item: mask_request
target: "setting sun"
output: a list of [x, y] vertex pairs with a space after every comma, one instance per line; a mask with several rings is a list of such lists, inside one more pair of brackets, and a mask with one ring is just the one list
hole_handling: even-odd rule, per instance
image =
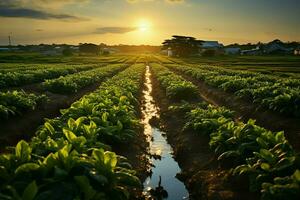
[[151, 26], [151, 23], [149, 21], [145, 20], [141, 20], [138, 22], [138, 26], [137, 26], [139, 31], [141, 32], [145, 32], [150, 30]]

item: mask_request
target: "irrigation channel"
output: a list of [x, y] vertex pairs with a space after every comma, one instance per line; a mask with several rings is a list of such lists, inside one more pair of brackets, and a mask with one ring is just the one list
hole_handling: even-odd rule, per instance
[[173, 152], [171, 147], [164, 136], [164, 133], [157, 127], [152, 126], [151, 119], [155, 118], [159, 120], [159, 109], [156, 105], [154, 99], [152, 95], [152, 87], [150, 67], [146, 65], [145, 80], [143, 93], [144, 99], [144, 104], [142, 107], [142, 111], [143, 117], [142, 122], [144, 126], [144, 134], [146, 135], [149, 145], [149, 149], [150, 155], [153, 155], [150, 160], [152, 165], [151, 170], [151, 176], [147, 177], [144, 183], [144, 192], [148, 197], [153, 196], [157, 199], [166, 199], [177, 200], [188, 199], [188, 192], [185, 187], [185, 185], [176, 178], [176, 174], [181, 171], [178, 164], [174, 159], [172, 153]]

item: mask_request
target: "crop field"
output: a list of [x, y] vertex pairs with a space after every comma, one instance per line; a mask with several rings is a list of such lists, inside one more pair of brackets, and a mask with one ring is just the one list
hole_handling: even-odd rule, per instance
[[34, 200], [59, 199], [110, 200], [141, 199], [152, 200], [169, 199], [173, 200], [186, 199], [215, 199], [300, 200], [300, 79], [299, 71], [300, 59], [283, 59], [279, 57], [258, 57], [197, 58], [183, 59], [146, 53], [144, 54], [116, 54], [96, 56], [46, 57], [47, 56], [0, 54], [0, 61], [0, 175], [0, 200]]

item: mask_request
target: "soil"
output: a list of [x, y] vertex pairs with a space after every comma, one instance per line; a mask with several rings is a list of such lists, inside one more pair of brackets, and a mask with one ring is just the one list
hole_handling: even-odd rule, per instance
[[201, 96], [207, 102], [217, 106], [223, 106], [231, 110], [235, 111], [235, 118], [239, 121], [247, 121], [251, 118], [256, 120], [256, 124], [261, 126], [272, 131], [280, 131], [284, 130], [286, 137], [297, 152], [300, 152], [300, 118], [293, 118], [289, 116], [284, 116], [277, 113], [273, 111], [260, 108], [256, 105], [246, 100], [241, 99], [234, 95], [234, 94], [222, 91], [219, 89], [209, 86], [202, 81], [197, 80], [181, 73], [177, 71], [170, 69], [174, 72], [180, 74], [184, 78], [190, 81], [195, 84], [198, 88]]
[[208, 144], [209, 138], [205, 136], [198, 135], [192, 131], [182, 131], [183, 126], [184, 124], [183, 113], [175, 113], [168, 110], [168, 106], [175, 102], [171, 102], [166, 98], [165, 93], [161, 88], [157, 80], [152, 75], [153, 93], [154, 99], [159, 105], [161, 112], [161, 128], [166, 132], [166, 136], [174, 151], [174, 158], [178, 163], [182, 171], [177, 177], [184, 182], [190, 194], [190, 199], [204, 199], [213, 200], [218, 199], [222, 200], [233, 199], [259, 199], [258, 195], [248, 192], [247, 180], [239, 181], [239, 187], [230, 183], [227, 178], [229, 174], [228, 170], [219, 165], [214, 153], [210, 149]]

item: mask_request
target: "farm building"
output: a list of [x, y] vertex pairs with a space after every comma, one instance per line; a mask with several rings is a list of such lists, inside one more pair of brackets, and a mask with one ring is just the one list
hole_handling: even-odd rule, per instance
[[166, 55], [169, 57], [172, 57], [173, 56], [173, 52], [171, 48], [169, 48], [167, 49], [161, 50], [161, 54]]
[[218, 49], [223, 48], [223, 44], [221, 44], [217, 41], [203, 41], [201, 45], [199, 46], [203, 49]]
[[225, 55], [239, 55], [241, 53], [241, 49], [236, 47], [237, 48], [231, 47], [227, 48], [224, 48], [224, 51]]
[[220, 55], [224, 54], [223, 46], [224, 48], [223, 44], [222, 44], [217, 41], [203, 41], [199, 46], [199, 51], [201, 55], [210, 54], [216, 55]]
[[295, 49], [294, 50], [294, 55], [300, 55], [300, 47], [299, 47]]
[[258, 47], [254, 48], [256, 49], [244, 50], [242, 50], [241, 53], [241, 55], [262, 55], [262, 52], [260, 48]]
[[260, 47], [263, 52], [263, 54], [290, 54], [292, 53], [292, 49], [291, 49], [284, 47], [283, 41], [282, 43], [280, 40], [275, 40], [271, 42], [261, 46], [262, 47]]

